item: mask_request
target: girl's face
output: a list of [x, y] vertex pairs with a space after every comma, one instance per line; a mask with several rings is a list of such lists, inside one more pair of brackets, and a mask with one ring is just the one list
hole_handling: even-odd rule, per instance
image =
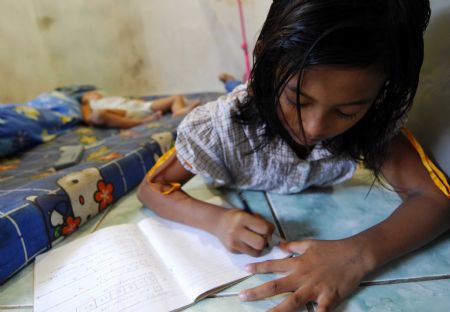
[[317, 65], [304, 70], [304, 75], [299, 98], [303, 131], [299, 123], [296, 104], [297, 83], [300, 75], [294, 76], [287, 84], [281, 95], [278, 113], [280, 120], [293, 139], [301, 145], [313, 145], [320, 141], [340, 135], [357, 123], [367, 112], [377, 96], [386, 78], [382, 72], [372, 67], [366, 68], [344, 68], [335, 66]]

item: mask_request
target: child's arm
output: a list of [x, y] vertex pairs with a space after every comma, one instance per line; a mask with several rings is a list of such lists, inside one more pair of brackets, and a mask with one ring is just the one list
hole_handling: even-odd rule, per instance
[[250, 266], [250, 270], [255, 273], [282, 272], [289, 275], [241, 293], [242, 300], [254, 300], [271, 296], [282, 292], [293, 291], [294, 293], [272, 311], [292, 311], [310, 301], [318, 302], [318, 312], [328, 311], [335, 306], [354, 291], [364, 276], [386, 263], [424, 245], [450, 228], [450, 200], [433, 183], [412, 146], [401, 134], [393, 140], [389, 154], [382, 168], [382, 173], [403, 199], [403, 203], [387, 219], [361, 233], [348, 238], [334, 241], [306, 240], [285, 244], [284, 248], [303, 255], [298, 257], [255, 264]]
[[229, 209], [207, 203], [193, 198], [180, 189], [165, 195], [162, 193], [172, 188], [171, 183], [185, 183], [194, 176], [182, 166], [174, 153], [170, 158], [165, 161], [150, 177], [146, 177], [141, 183], [138, 189], [138, 197], [143, 204], [151, 209], [162, 217], [193, 226], [204, 230], [218, 237], [221, 241], [230, 251], [246, 253], [255, 256], [259, 255], [269, 241], [274, 229], [273, 225], [259, 216], [249, 214], [240, 209]]
[[82, 118], [85, 124], [89, 125], [90, 127], [92, 124], [92, 117], [91, 119], [92, 114], [92, 110], [90, 106], [89, 101], [86, 97], [83, 97], [81, 103], [81, 108]]
[[403, 202], [387, 219], [367, 231], [360, 236], [369, 242], [374, 242], [370, 245], [368, 256], [374, 267], [378, 267], [404, 254], [420, 247], [429, 242], [450, 228], [450, 198], [446, 197], [433, 182], [413, 147], [403, 135], [398, 135], [394, 140], [387, 158], [383, 165], [382, 172], [384, 176], [402, 198]]

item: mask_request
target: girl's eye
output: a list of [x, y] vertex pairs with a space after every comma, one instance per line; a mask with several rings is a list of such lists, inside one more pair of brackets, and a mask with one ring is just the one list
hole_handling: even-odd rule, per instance
[[[288, 97], [286, 97], [289, 104], [293, 106], [297, 106], [297, 102], [294, 100]], [[300, 101], [299, 107], [302, 108], [303, 108], [309, 105], [310, 104], [303, 101]]]
[[344, 113], [341, 111], [338, 110], [336, 111], [339, 117], [346, 119], [351, 119], [355, 118], [358, 114], [359, 113], [354, 113], [350, 114]]
[[296, 101], [290, 98], [291, 97], [286, 97], [289, 104], [295, 106], [297, 105]]

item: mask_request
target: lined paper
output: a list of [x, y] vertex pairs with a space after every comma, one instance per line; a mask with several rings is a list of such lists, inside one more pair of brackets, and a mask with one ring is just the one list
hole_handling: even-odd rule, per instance
[[77, 312], [122, 311], [171, 311], [191, 304], [202, 294], [210, 290], [251, 275], [243, 269], [247, 263], [287, 257], [286, 253], [275, 247], [269, 253], [262, 257], [255, 258], [247, 255], [229, 253], [216, 237], [198, 229], [155, 217], [143, 220], [137, 224], [112, 226], [101, 230], [37, 257], [35, 265], [34, 295], [35, 299], [34, 312], [72, 311]]
[[35, 270], [35, 312], [44, 311], [48, 312], [59, 311], [94, 312], [101, 311], [149, 311], [149, 306], [155, 311], [168, 311], [176, 308], [181, 304], [187, 305], [189, 301], [173, 278], [172, 273], [166, 269], [163, 262], [153, 248], [142, 235], [136, 225], [121, 225], [103, 229], [88, 236], [57, 249], [37, 258]]

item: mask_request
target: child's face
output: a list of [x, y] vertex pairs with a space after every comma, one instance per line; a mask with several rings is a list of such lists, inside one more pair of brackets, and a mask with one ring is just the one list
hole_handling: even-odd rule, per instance
[[[303, 132], [299, 124], [296, 103], [296, 86], [300, 75], [295, 76], [289, 81], [280, 98], [280, 106], [278, 112], [280, 120], [293, 139], [301, 145], [313, 145], [320, 141], [334, 137], [343, 133], [354, 125], [365, 115], [376, 98], [386, 78], [384, 74], [374, 68], [345, 68], [334, 66], [316, 65], [305, 70], [300, 92], [301, 117], [303, 126]], [[308, 142], [303, 142], [305, 137]]]
[[86, 92], [83, 96], [83, 98], [89, 101], [93, 100], [97, 100], [103, 97], [102, 93], [98, 91], [89, 91], [91, 92]]

